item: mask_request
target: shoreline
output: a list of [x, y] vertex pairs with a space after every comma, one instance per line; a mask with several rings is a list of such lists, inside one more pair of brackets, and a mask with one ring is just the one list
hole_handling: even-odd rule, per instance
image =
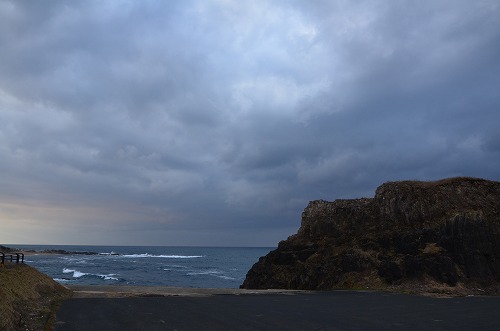
[[287, 295], [304, 294], [321, 293], [317, 291], [297, 290], [275, 289], [263, 289], [254, 290], [250, 289], [228, 288], [195, 288], [179, 287], [157, 286], [143, 286], [113, 285], [65, 285], [65, 287], [73, 292], [73, 298], [116, 298], [139, 297], [165, 297], [172, 296], [195, 297], [204, 297], [218, 295], [231, 295], [235, 296], [244, 295], [265, 295], [270, 294]]
[[279, 289], [251, 289], [229, 288], [203, 288], [181, 287], [159, 286], [127, 285], [64, 285], [64, 287], [74, 292], [72, 298], [120, 298], [143, 297], [205, 297], [222, 295], [229, 296], [260, 295], [303, 295], [342, 294], [351, 293], [355, 294], [372, 293], [386, 295], [402, 295], [416, 297], [423, 297], [441, 299], [476, 297], [500, 297], [497, 295], [493, 295], [485, 293], [464, 293], [434, 292], [430, 291], [416, 292], [407, 291], [404, 289], [346, 289], [322, 290], [301, 290]]

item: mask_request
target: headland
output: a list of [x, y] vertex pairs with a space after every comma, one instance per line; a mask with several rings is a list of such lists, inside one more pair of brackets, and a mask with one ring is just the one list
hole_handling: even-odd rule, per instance
[[302, 214], [302, 222], [298, 233], [279, 243], [278, 248], [259, 260], [248, 273], [241, 288], [254, 289], [274, 288], [318, 290], [349, 289], [363, 289], [439, 295], [500, 295], [500, 182], [490, 181], [484, 179], [459, 177], [430, 182], [409, 181], [389, 182], [378, 187], [373, 198], [327, 201], [321, 200], [311, 201]]

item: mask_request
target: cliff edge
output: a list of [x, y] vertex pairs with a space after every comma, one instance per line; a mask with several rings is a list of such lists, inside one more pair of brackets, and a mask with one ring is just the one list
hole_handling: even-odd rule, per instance
[[500, 295], [500, 182], [461, 177], [429, 182], [409, 181], [389, 182], [378, 187], [374, 198], [329, 201], [319, 200], [310, 202], [302, 214], [302, 222], [298, 233], [279, 243], [278, 248], [260, 259], [248, 272], [242, 288], [257, 289], [273, 288], [319, 290], [342, 289], [365, 289], [405, 291], [415, 293], [439, 293], [455, 295], [478, 294]]

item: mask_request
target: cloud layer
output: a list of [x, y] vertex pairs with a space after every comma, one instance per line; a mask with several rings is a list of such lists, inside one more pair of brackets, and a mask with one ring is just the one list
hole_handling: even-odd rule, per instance
[[500, 180], [500, 7], [497, 1], [398, 1], [312, 1], [81, 1], [2, 1], [0, 7], [0, 221], [8, 234], [2, 234], [2, 241], [13, 243], [145, 244], [172, 245], [274, 245], [298, 229], [301, 212], [309, 200], [372, 196], [377, 185], [388, 180], [413, 179], [427, 180], [453, 176], [472, 176]]

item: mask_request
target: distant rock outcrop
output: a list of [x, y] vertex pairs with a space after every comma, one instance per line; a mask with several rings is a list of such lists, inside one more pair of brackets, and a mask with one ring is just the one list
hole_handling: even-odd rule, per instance
[[17, 250], [1, 245], [0, 246], [0, 251], [5, 253], [10, 252], [16, 251]]
[[302, 222], [298, 233], [279, 243], [278, 248], [259, 260], [249, 271], [241, 287], [254, 289], [273, 288], [325, 290], [332, 289], [384, 289], [405, 290], [413, 292], [437, 292], [454, 294], [481, 293], [500, 294], [500, 182], [471, 178], [453, 178], [432, 182], [404, 181], [386, 183], [377, 188], [375, 198], [367, 198], [329, 202], [323, 200], [311, 201], [302, 214]]
[[[45, 254], [64, 255], [98, 255], [100, 254], [96, 252], [82, 251], [68, 251], [60, 249], [46, 249], [48, 250], [44, 250], [37, 252], [39, 253]], [[34, 251], [35, 252], [36, 254], [36, 251]]]

